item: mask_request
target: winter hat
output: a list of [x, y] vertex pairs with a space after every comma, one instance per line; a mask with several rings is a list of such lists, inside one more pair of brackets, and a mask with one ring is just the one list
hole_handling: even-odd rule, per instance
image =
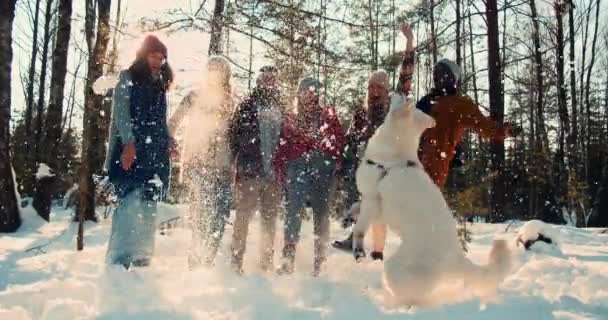
[[297, 93], [299, 95], [306, 90], [310, 90], [311, 88], [317, 91], [321, 88], [321, 83], [316, 79], [310, 76], [301, 79], [298, 86]]
[[377, 83], [383, 85], [384, 87], [388, 89], [389, 87], [389, 77], [388, 73], [384, 70], [382, 69], [378, 69], [370, 74], [368, 81], [368, 85], [372, 83]]
[[463, 73], [461, 67], [457, 64], [447, 58], [443, 58], [436, 63], [433, 68], [433, 77], [435, 88], [439, 90], [446, 90], [450, 93], [459, 87], [461, 82], [463, 78]]
[[168, 51], [166, 46], [161, 42], [157, 36], [153, 35], [148, 35], [144, 40], [141, 46], [137, 52], [137, 57], [141, 59], [145, 58], [148, 54], [152, 53], [159, 52], [166, 58], [168, 57]]
[[271, 65], [266, 65], [259, 69], [260, 74], [268, 72], [275, 73], [277, 72], [277, 68]]
[[276, 78], [276, 73], [277, 71], [275, 67], [270, 65], [266, 65], [260, 69], [258, 75], [256, 79], [256, 83], [259, 85], [265, 78], [268, 74], [269, 73], [273, 75], [273, 78]]

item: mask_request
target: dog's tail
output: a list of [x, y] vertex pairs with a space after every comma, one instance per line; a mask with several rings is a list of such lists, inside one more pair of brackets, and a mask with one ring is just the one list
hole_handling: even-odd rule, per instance
[[489, 264], [484, 266], [477, 265], [465, 258], [464, 278], [466, 286], [471, 288], [479, 295], [491, 294], [496, 291], [499, 285], [507, 276], [511, 268], [511, 254], [506, 240], [494, 240], [492, 248], [489, 255]]

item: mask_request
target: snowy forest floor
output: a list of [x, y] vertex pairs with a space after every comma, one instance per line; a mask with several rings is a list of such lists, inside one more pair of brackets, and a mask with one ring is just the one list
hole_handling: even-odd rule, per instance
[[[172, 229], [168, 235], [157, 235], [155, 258], [151, 267], [127, 272], [119, 268], [109, 268], [103, 265], [111, 219], [85, 225], [85, 251], [75, 251], [77, 225], [70, 222], [71, 212], [58, 209], [52, 213], [51, 223], [45, 223], [28, 208], [23, 210], [24, 225], [17, 234], [0, 235], [0, 319], [296, 319], [510, 319], [608, 319], [608, 234], [601, 234], [599, 229], [579, 229], [563, 226], [556, 227], [562, 238], [562, 252], [525, 252], [514, 247], [515, 263], [513, 272], [500, 287], [500, 301], [485, 305], [476, 300], [454, 294], [448, 304], [426, 309], [387, 311], [380, 304], [382, 263], [367, 261], [357, 265], [350, 255], [332, 249], [321, 277], [312, 278], [312, 223], [304, 223], [301, 244], [298, 252], [296, 273], [288, 278], [260, 272], [257, 267], [259, 230], [257, 219], [251, 224], [244, 276], [234, 276], [227, 264], [232, 229], [228, 224], [221, 253], [214, 268], [187, 269], [187, 260], [190, 232], [183, 228]], [[492, 240], [497, 237], [514, 240], [519, 224], [514, 224], [506, 234], [504, 224], [489, 225], [477, 223], [472, 226], [473, 238], [468, 255], [476, 263], [485, 264]], [[185, 207], [162, 205], [159, 221], [183, 214]], [[342, 238], [346, 233], [336, 223], [332, 227], [332, 239]], [[387, 252], [388, 256], [399, 240], [389, 237]], [[276, 248], [280, 248], [282, 235], [278, 232]], [[42, 250], [27, 250], [42, 245]]]

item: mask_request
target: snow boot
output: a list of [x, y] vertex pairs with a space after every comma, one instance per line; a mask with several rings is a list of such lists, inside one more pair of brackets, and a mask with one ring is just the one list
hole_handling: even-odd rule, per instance
[[332, 246], [335, 248], [343, 251], [352, 252], [353, 248], [353, 233], [351, 232], [349, 236], [345, 239], [340, 241], [341, 240], [337, 240], [332, 243]]
[[277, 275], [288, 275], [293, 273], [295, 268], [295, 264], [296, 244], [294, 243], [286, 243], [283, 249], [283, 259], [282, 257], [283, 262], [277, 270]]

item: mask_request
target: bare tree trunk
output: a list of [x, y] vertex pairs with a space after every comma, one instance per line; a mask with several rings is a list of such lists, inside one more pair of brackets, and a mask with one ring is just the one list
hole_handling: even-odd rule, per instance
[[221, 54], [223, 49], [221, 44], [222, 40], [223, 15], [225, 4], [225, 0], [216, 0], [215, 2], [213, 18], [211, 24], [211, 35], [208, 54], [213, 55]]
[[255, 14], [256, 2], [251, 2], [251, 17], [249, 23], [249, 30], [250, 34], [249, 39], [249, 52], [248, 63], [249, 61], [248, 68], [248, 90], [251, 90], [252, 86], [252, 81], [254, 76], [253, 73], [253, 32], [254, 28], [253, 27], [255, 22], [253, 21], [253, 17], [255, 17]]
[[[78, 76], [74, 76], [72, 79], [68, 101], [66, 110], [66, 114], [62, 122], [62, 136], [71, 129], [72, 119], [74, 108], [76, 104], [76, 84], [78, 80]], [[81, 68], [83, 64], [85, 53], [79, 50], [80, 54], [76, 67], [74, 71], [74, 75], [78, 75]]]
[[[541, 174], [537, 169], [545, 161], [544, 158], [539, 159], [539, 155], [548, 156], [545, 150], [544, 137], [541, 137], [541, 133], [544, 128], [544, 117], [543, 104], [544, 100], [543, 71], [544, 66], [542, 57], [540, 33], [538, 18], [538, 14], [536, 6], [536, 0], [530, 0], [530, 17], [532, 24], [532, 30], [534, 65], [536, 77], [535, 80], [535, 92], [530, 94], [531, 98], [536, 98], [535, 103], [531, 103], [530, 114], [531, 137], [530, 142], [532, 151], [532, 155], [529, 159], [529, 165], [534, 169], [534, 175]], [[539, 211], [537, 206], [538, 202], [538, 184], [539, 178], [533, 177], [530, 182], [530, 195], [529, 199], [530, 203], [530, 210], [529, 215], [533, 216], [537, 215]]]
[[591, 106], [590, 97], [591, 77], [593, 69], [595, 63], [596, 53], [596, 48], [598, 35], [599, 23], [600, 10], [601, 0], [596, 0], [596, 8], [595, 25], [592, 43], [591, 54], [591, 58], [590, 63], [587, 70], [587, 75], [585, 93], [586, 122], [586, 131], [587, 133], [585, 137], [585, 180], [588, 184], [590, 181], [589, 175], [590, 157], [591, 128]]
[[[50, 98], [46, 118], [45, 133], [45, 140], [41, 147], [43, 151], [41, 161], [45, 162], [53, 169], [57, 169], [57, 165], [60, 161], [58, 151], [59, 142], [61, 137], [65, 81], [67, 72], [67, 62], [71, 28], [72, 0], [59, 0], [57, 37], [53, 53]], [[47, 217], [47, 222], [50, 215], [52, 193], [55, 189], [51, 186], [45, 186], [36, 192], [37, 202], [40, 204], [38, 214], [43, 217]], [[43, 183], [52, 184], [56, 182], [56, 178], [50, 178], [43, 181], [38, 181], [39, 185]]]
[[[496, 0], [486, 0], [486, 12], [488, 32], [488, 64], [489, 88], [490, 109], [491, 117], [501, 125], [504, 120], [504, 106], [501, 67], [499, 35], [498, 9]], [[491, 157], [491, 168], [497, 175], [493, 182], [491, 197], [491, 221], [497, 222], [505, 219], [504, 207], [505, 201], [505, 182], [503, 168], [505, 156], [504, 142], [497, 143], [495, 142], [490, 145]]]
[[[573, 165], [579, 163], [578, 158], [578, 105], [576, 87], [576, 71], [575, 50], [576, 39], [574, 21], [574, 6], [570, 4], [569, 9], [569, 59], [570, 77], [571, 105], [572, 115], [572, 120], [570, 138], [573, 143], [572, 147], [573, 151], [571, 157]], [[578, 168], [571, 168], [572, 170], [576, 170]]]
[[473, 36], [472, 22], [471, 21], [472, 19], [470, 14], [468, 17], [469, 36], [470, 56], [471, 70], [473, 86], [473, 93], [474, 99], [476, 103], [480, 103], [479, 102], [477, 83], [477, 79], [475, 61], [475, 56]]
[[456, 0], [456, 63], [461, 66], [462, 66], [462, 55], [461, 22], [461, 0]]
[[530, 90], [528, 94], [529, 98], [529, 127], [530, 125], [529, 134], [529, 144], [531, 151], [526, 154], [528, 162], [527, 166], [529, 166], [534, 172], [530, 180], [528, 191], [528, 199], [529, 203], [528, 210], [528, 217], [534, 217], [538, 212], [538, 188], [539, 182], [536, 175], [538, 171], [540, 159], [538, 159], [537, 154], [538, 149], [537, 148], [538, 144], [537, 140], [540, 139], [536, 134], [536, 127], [537, 123], [534, 100], [535, 93]]
[[570, 122], [567, 107], [567, 98], [565, 85], [564, 68], [564, 50], [565, 46], [564, 39], [563, 16], [564, 12], [563, 4], [558, 1], [554, 4], [557, 24], [556, 41], [556, 47], [557, 51], [556, 56], [556, 67], [557, 79], [556, 83], [558, 94], [558, 110], [560, 121], [559, 142], [557, 159], [559, 168], [559, 172], [557, 176], [558, 196], [566, 195], [568, 183], [570, 179], [570, 169], [571, 161], [570, 157], [571, 146], [566, 143], [567, 136], [570, 132]]
[[89, 56], [92, 55], [93, 47], [95, 40], [95, 28], [96, 10], [96, 6], [97, 0], [85, 0], [85, 37], [87, 45], [87, 48]]
[[[396, 7], [395, 0], [391, 0], [391, 16], [392, 34], [391, 39], [392, 37], [391, 46], [391, 57], [395, 56], [396, 49], [396, 45], [397, 29], [398, 28], [396, 18]], [[397, 75], [396, 69], [393, 68], [392, 73], [392, 87], [395, 88], [396, 84], [396, 73]]]
[[[591, 12], [593, 1], [590, 0], [588, 5], [585, 9], [585, 21], [583, 22], [585, 26], [583, 37], [581, 61], [580, 84], [580, 89], [579, 91], [581, 104], [580, 107], [581, 126], [580, 127], [580, 137], [578, 137], [576, 142], [578, 145], [576, 149], [580, 151], [585, 150], [585, 145], [584, 145], [586, 134], [587, 136], [586, 127], [584, 121], [584, 110], [583, 105], [585, 82], [585, 74], [587, 59], [586, 61], [587, 46], [589, 35], [589, 29], [591, 16]], [[577, 170], [580, 174], [584, 174], [585, 166], [584, 167], [585, 159], [585, 154], [583, 154], [581, 161], [577, 163], [582, 163], [578, 169], [582, 170]]]
[[368, 0], [368, 14], [370, 33], [370, 40], [369, 45], [371, 58], [370, 63], [371, 72], [378, 69], [377, 45], [378, 39], [377, 26], [376, 19], [374, 19], [373, 8], [374, 1]]
[[[121, 32], [121, 20], [122, 0], [118, 0], [116, 5], [117, 9], [116, 13], [115, 20], [114, 30], [112, 38], [112, 48], [110, 51], [108, 61], [108, 73], [112, 74], [116, 73], [118, 65], [118, 37]], [[111, 106], [110, 98], [107, 103]], [[108, 110], [109, 113], [112, 110]]]
[[536, 113], [535, 117], [536, 121], [537, 141], [539, 149], [542, 153], [544, 155], [548, 154], [548, 149], [549, 145], [548, 138], [546, 131], [544, 105], [544, 79], [543, 75], [544, 69], [543, 57], [541, 48], [541, 44], [539, 20], [536, 4], [536, 0], [530, 0], [531, 19], [533, 27], [534, 58], [536, 78]]
[[567, 99], [565, 87], [564, 66], [564, 46], [563, 13], [562, 8], [557, 5], [555, 9], [557, 22], [556, 43], [557, 54], [556, 52], [557, 85], [558, 97], [558, 110], [560, 117], [561, 126], [560, 130], [559, 147], [559, 151], [562, 155], [560, 161], [563, 163], [566, 152], [565, 140], [566, 136], [570, 131], [570, 124], [567, 106]]
[[13, 53], [12, 48], [12, 32], [15, 15], [16, 0], [5, 0], [0, 2], [0, 232], [15, 232], [21, 225], [21, 218], [17, 201], [16, 188], [11, 163], [11, 157], [9, 149], [10, 133], [11, 105], [11, 69]]
[[77, 246], [78, 250], [82, 250], [83, 246], [83, 220], [89, 220], [96, 221], [95, 212], [95, 186], [92, 179], [93, 174], [101, 173], [104, 154], [101, 151], [103, 147], [107, 133], [98, 131], [98, 128], [108, 126], [103, 123], [108, 121], [109, 114], [101, 114], [103, 96], [97, 95], [93, 92], [92, 85], [103, 73], [103, 69], [110, 36], [109, 19], [110, 14], [111, 0], [98, 0], [98, 18], [96, 39], [92, 54], [89, 58], [86, 88], [85, 89], [85, 108], [83, 126], [83, 142], [82, 161], [80, 175], [80, 198], [78, 211], [79, 223], [78, 241]]
[[38, 34], [39, 26], [40, 4], [41, 0], [36, 0], [33, 26], [32, 49], [31, 57], [28, 75], [28, 79], [26, 93], [25, 127], [25, 139], [26, 143], [25, 147], [26, 151], [26, 162], [24, 178], [24, 184], [28, 190], [33, 184], [33, 171], [35, 166], [34, 147], [31, 122], [33, 118], [34, 98], [34, 88], [36, 69], [36, 65], [38, 57]]
[[435, 15], [434, 17], [435, 2], [434, 0], [430, 0], [430, 6], [429, 4], [430, 10], [430, 17], [431, 39], [431, 43], [432, 65], [434, 65], [437, 61], [437, 43], [435, 25]]
[[[506, 49], [508, 44], [507, 41], [508, 40], [507, 35], [507, 10], [503, 10], [502, 36], [501, 53], [501, 66], [506, 66], [506, 61], [507, 51]], [[506, 73], [504, 68], [505, 67], [501, 68], [501, 81], [504, 85], [505, 81]], [[504, 92], [503, 94], [503, 101], [504, 99]], [[504, 87], [503, 85], [503, 89], [504, 91]]]
[[42, 137], [44, 113], [46, 88], [47, 68], [49, 47], [51, 36], [51, 25], [53, 10], [53, 0], [47, 0], [47, 3], [45, 11], [45, 19], [43, 39], [43, 46], [41, 56], [40, 82], [38, 94], [37, 111], [35, 119], [36, 121], [34, 133], [34, 146], [35, 164], [37, 164], [41, 161], [42, 145], [41, 137]]
[[[608, 135], [608, 73], [606, 73], [605, 91], [604, 96], [604, 111], [605, 119], [606, 131], [606, 135]], [[608, 49], [608, 34], [606, 34], [605, 37], [606, 46]]]

